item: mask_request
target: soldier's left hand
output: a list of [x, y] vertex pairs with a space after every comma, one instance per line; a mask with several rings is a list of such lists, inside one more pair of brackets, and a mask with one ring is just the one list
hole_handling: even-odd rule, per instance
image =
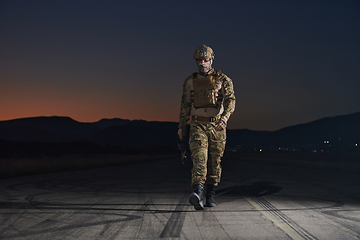
[[226, 129], [226, 125], [227, 125], [225, 121], [222, 119], [221, 119], [218, 124], [216, 128], [217, 131], [221, 131], [225, 129]]

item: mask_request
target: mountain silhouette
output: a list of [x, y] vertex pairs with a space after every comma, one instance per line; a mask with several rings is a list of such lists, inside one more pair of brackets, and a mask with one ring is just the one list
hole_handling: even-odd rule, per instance
[[354, 150], [358, 142], [360, 145], [360, 112], [351, 114], [332, 117], [328, 117], [307, 123], [288, 127], [269, 133], [261, 139], [258, 139], [258, 145], [266, 149], [286, 148], [299, 149], [327, 149], [330, 147], [333, 149], [348, 151], [349, 150]]
[[[137, 120], [129, 120], [117, 118], [113, 119], [103, 119], [97, 122], [87, 123], [79, 122], [68, 117], [62, 117], [54, 116], [52, 117], [40, 117], [24, 118], [4, 121], [0, 121], [0, 140], [19, 142], [64, 142], [85, 141], [97, 144], [101, 146], [112, 145], [128, 147], [147, 147], [165, 145], [176, 146], [178, 141], [177, 132], [177, 122], [164, 122]], [[280, 149], [304, 149], [308, 150], [313, 149], [328, 148], [347, 151], [354, 150], [357, 143], [360, 143], [360, 112], [351, 114], [324, 118], [307, 123], [283, 128], [276, 131], [257, 131], [246, 129], [227, 130], [227, 148], [242, 150], [263, 149], [273, 150]]]
[[97, 122], [89, 123], [79, 122], [68, 117], [61, 117], [56, 116], [52, 117], [42, 117], [24, 118], [5, 121], [0, 121], [0, 139], [5, 140], [24, 142], [57, 142], [80, 141], [87, 141], [94, 142], [101, 145], [143, 146], [162, 145], [171, 145], [176, 146], [177, 142], [177, 123], [173, 122], [151, 122], [140, 120], [134, 120], [132, 121], [118, 118], [114, 119], [103, 119]]
[[175, 146], [177, 143], [177, 123], [173, 122], [151, 122], [136, 120], [121, 126], [111, 126], [103, 129], [89, 138], [90, 141], [95, 142], [101, 145], [108, 144], [112, 145], [133, 146], [137, 146], [144, 147], [142, 146], [161, 145], [171, 145]]
[[42, 141], [46, 142], [63, 141], [74, 141], [83, 140], [90, 136], [99, 130], [97, 127], [92, 124], [78, 122], [68, 117], [56, 117], [38, 117], [17, 119], [5, 121], [0, 121], [0, 139], [16, 141]]

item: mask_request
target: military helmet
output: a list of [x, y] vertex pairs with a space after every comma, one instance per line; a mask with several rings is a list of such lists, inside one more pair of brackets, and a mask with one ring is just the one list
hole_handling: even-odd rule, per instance
[[202, 45], [195, 50], [194, 55], [194, 59], [213, 59], [215, 54], [214, 53], [212, 49], [208, 46], [204, 45]]

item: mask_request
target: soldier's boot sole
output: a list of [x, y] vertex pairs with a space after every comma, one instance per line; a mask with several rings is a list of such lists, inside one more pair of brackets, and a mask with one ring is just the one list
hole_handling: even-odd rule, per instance
[[196, 210], [203, 210], [204, 208], [203, 202], [200, 198], [198, 194], [194, 193], [192, 193], [189, 197], [189, 202], [192, 206], [193, 205]]

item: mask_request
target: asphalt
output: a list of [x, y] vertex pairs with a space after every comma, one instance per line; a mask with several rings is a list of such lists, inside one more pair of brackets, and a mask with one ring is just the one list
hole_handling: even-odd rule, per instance
[[267, 165], [239, 160], [223, 160], [223, 176], [216, 195], [217, 207], [197, 211], [187, 202], [190, 191], [190, 165], [182, 166], [179, 157], [146, 162], [140, 162], [120, 166], [0, 180], [0, 239], [164, 239], [360, 239], [360, 176], [344, 173]]

